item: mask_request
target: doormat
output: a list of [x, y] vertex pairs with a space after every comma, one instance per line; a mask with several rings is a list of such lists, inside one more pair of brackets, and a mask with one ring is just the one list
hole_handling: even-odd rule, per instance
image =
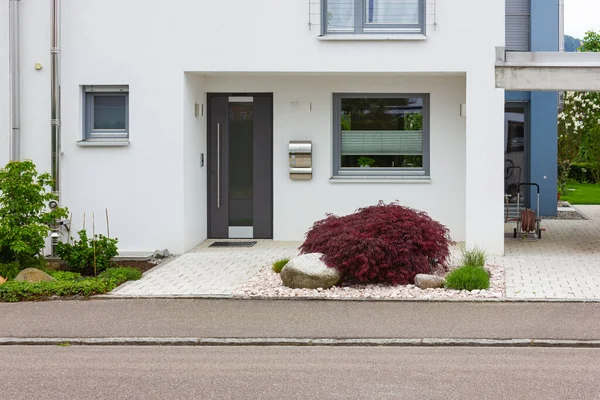
[[231, 241], [227, 242], [215, 242], [208, 246], [211, 247], [250, 247], [254, 246], [257, 242], [255, 241], [241, 242], [243, 241]]

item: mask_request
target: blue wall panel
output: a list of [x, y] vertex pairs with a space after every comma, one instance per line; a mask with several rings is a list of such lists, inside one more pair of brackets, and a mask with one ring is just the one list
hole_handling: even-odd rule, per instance
[[[518, 94], [514, 92], [506, 92], [507, 101], [530, 101], [530, 135], [529, 142], [530, 162], [529, 177], [530, 181], [538, 183], [541, 189], [540, 214], [544, 216], [556, 215], [557, 175], [557, 124], [558, 94], [553, 92], [525, 92]], [[531, 51], [559, 51], [559, 9], [558, 0], [531, 0]], [[535, 207], [536, 192], [532, 190], [531, 205]]]

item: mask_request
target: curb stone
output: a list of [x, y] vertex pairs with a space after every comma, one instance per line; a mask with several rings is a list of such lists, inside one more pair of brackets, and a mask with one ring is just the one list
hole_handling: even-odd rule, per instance
[[0, 338], [0, 346], [32, 346], [156, 346], [320, 346], [343, 347], [479, 347], [542, 347], [565, 348], [600, 348], [600, 340], [563, 340], [541, 339], [443, 339], [437, 338], [409, 339], [343, 339], [321, 338], [197, 338], [189, 337], [175, 338], [129, 337], [103, 338], [8, 338]]
[[312, 297], [308, 296], [304, 297], [279, 297], [257, 296], [241, 296], [230, 294], [167, 295], [138, 295], [114, 294], [110, 293], [108, 294], [91, 296], [90, 299], [106, 300], [121, 299], [226, 299], [244, 301], [252, 300], [269, 301], [316, 301], [339, 302], [407, 302], [481, 302], [504, 303], [600, 303], [600, 298], [585, 299], [583, 298], [550, 298], [546, 299], [536, 298], [433, 298], [337, 298]]

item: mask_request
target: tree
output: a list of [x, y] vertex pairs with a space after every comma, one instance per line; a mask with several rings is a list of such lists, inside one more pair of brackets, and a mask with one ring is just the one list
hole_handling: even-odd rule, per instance
[[59, 207], [51, 210], [47, 207], [49, 201], [57, 200], [57, 196], [47, 189], [53, 184], [50, 175], [46, 173], [39, 174], [32, 161], [10, 161], [0, 172], [0, 263], [7, 263], [18, 262], [22, 269], [38, 261], [51, 225], [61, 218], [67, 218], [67, 209]]
[[[593, 164], [593, 173], [596, 177], [600, 177], [600, 95], [595, 92], [564, 92], [563, 97], [564, 103], [558, 118], [558, 162], [559, 190], [564, 194], [569, 173], [572, 163], [578, 160], [584, 160]], [[588, 31], [579, 50], [585, 52], [592, 51], [596, 52], [600, 51], [600, 32]]]

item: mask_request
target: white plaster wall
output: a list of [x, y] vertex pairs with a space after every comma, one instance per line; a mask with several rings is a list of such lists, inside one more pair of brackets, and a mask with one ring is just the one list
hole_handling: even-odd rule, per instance
[[[425, 211], [448, 227], [454, 240], [465, 241], [465, 118], [460, 116], [460, 104], [465, 103], [465, 78], [460, 76], [442, 77], [426, 76], [354, 76], [345, 78], [327, 77], [219, 77], [211, 76], [206, 79], [207, 92], [272, 92], [274, 97], [274, 239], [279, 240], [300, 240], [314, 221], [321, 219], [329, 212], [340, 215], [348, 214], [361, 207], [377, 204], [379, 200], [389, 201], [399, 200], [401, 204]], [[341, 92], [376, 93], [430, 93], [431, 113], [431, 182], [427, 183], [332, 183], [332, 94]], [[289, 179], [288, 144], [289, 140], [311, 140], [313, 144], [313, 179], [309, 181], [293, 181]]]
[[[193, 74], [186, 74], [185, 79], [183, 113], [184, 123], [183, 165], [184, 171], [184, 180], [183, 184], [184, 194], [183, 220], [184, 226], [184, 247], [189, 250], [206, 239], [207, 233], [207, 183], [206, 179], [207, 169], [207, 160], [206, 147], [207, 143], [206, 130], [206, 93], [204, 89], [204, 77]], [[195, 115], [195, 103], [199, 106], [199, 116]], [[202, 155], [204, 155], [204, 166], [202, 166]]]
[[10, 123], [10, 89], [9, 60], [9, 0], [0, 0], [0, 169], [8, 162], [10, 149], [9, 141], [11, 128]]
[[[503, 45], [503, 36], [500, 41], [489, 40], [494, 37], [487, 20], [496, 19], [504, 24], [504, 0], [488, 0], [484, 9], [480, 0], [461, 0], [428, 2], [427, 40], [421, 41], [363, 41], [333, 42], [318, 40], [321, 27], [315, 26], [309, 31], [309, 3], [313, 4], [311, 22], [318, 23], [319, 4], [314, 0], [262, 0], [258, 1], [236, 0], [214, 1], [176, 0], [167, 2], [155, 0], [144, 1], [143, 8], [137, 0], [62, 0], [63, 20], [65, 40], [64, 53], [72, 52], [77, 54], [77, 64], [81, 69], [99, 72], [116, 68], [131, 69], [148, 76], [150, 71], [163, 67], [178, 71], [232, 71], [295, 72], [386, 71], [390, 72], [411, 71], [466, 71], [472, 64], [472, 60], [481, 57], [480, 49], [496, 45]], [[496, 9], [501, 11], [498, 15], [490, 13]], [[482, 18], [485, 14], [493, 18]]]
[[[458, 117], [459, 103], [465, 99], [464, 78], [397, 77], [403, 72], [459, 73], [479, 70], [493, 79], [483, 79], [475, 97], [494, 95], [494, 46], [503, 45], [503, 0], [486, 1], [485, 13], [493, 18], [477, 18], [483, 13], [480, 0], [438, 1], [435, 12], [429, 7], [426, 41], [361, 41], [335, 42], [318, 40], [319, 26], [308, 29], [309, 20], [317, 24], [318, 17], [308, 15], [309, 0], [262, 0], [258, 2], [235, 0], [213, 2], [182, 0], [168, 2], [123, 0], [63, 0], [62, 5], [62, 201], [74, 212], [76, 227], [81, 225], [81, 214], [101, 216], [108, 207], [111, 217], [111, 235], [119, 237], [122, 251], [167, 248], [178, 253], [197, 245], [206, 235], [205, 171], [194, 168], [205, 145], [205, 119], [192, 119], [193, 102], [204, 99], [204, 93], [213, 90], [241, 91], [249, 83], [257, 90], [275, 92], [275, 198], [282, 204], [275, 208], [275, 218], [288, 217], [290, 223], [275, 226], [276, 239], [298, 239], [311, 222], [329, 211], [344, 213], [378, 200], [397, 200], [426, 210], [449, 226], [457, 241], [465, 237], [465, 143], [460, 141], [459, 132], [465, 133], [464, 120]], [[410, 89], [432, 93], [432, 127], [437, 126], [431, 152], [453, 162], [440, 165], [432, 158], [432, 184], [390, 184], [374, 186], [329, 183], [331, 138], [331, 93], [335, 91], [401, 91]], [[22, 0], [22, 68], [23, 158], [32, 158], [42, 170], [50, 170], [50, 2]], [[82, 135], [82, 84], [128, 84], [130, 89], [130, 146], [123, 148], [84, 148], [76, 146]], [[292, 138], [315, 139], [316, 172], [314, 180], [306, 185], [287, 182], [285, 143]], [[488, 131], [496, 113], [500, 118], [498, 151], [502, 152], [502, 105], [497, 109], [486, 104], [476, 110], [479, 130]], [[292, 201], [305, 193], [308, 185], [316, 190], [307, 202], [309, 213], [296, 217]], [[224, 72], [257, 72], [265, 75], [245, 78], [217, 77]], [[295, 117], [303, 117], [302, 101], [313, 101], [313, 111], [300, 126]], [[319, 79], [279, 76], [284, 73], [329, 74]], [[205, 84], [185, 78], [186, 71], [207, 76]], [[483, 139], [470, 148], [475, 152], [490, 144]], [[289, 99], [301, 100], [298, 109], [290, 107]], [[487, 201], [493, 194], [477, 195], [477, 201]], [[32, 67], [38, 61], [45, 67], [39, 72]], [[502, 173], [502, 159], [492, 166]], [[484, 234], [476, 224], [472, 234]], [[382, 73], [389, 77], [371, 78]]]

